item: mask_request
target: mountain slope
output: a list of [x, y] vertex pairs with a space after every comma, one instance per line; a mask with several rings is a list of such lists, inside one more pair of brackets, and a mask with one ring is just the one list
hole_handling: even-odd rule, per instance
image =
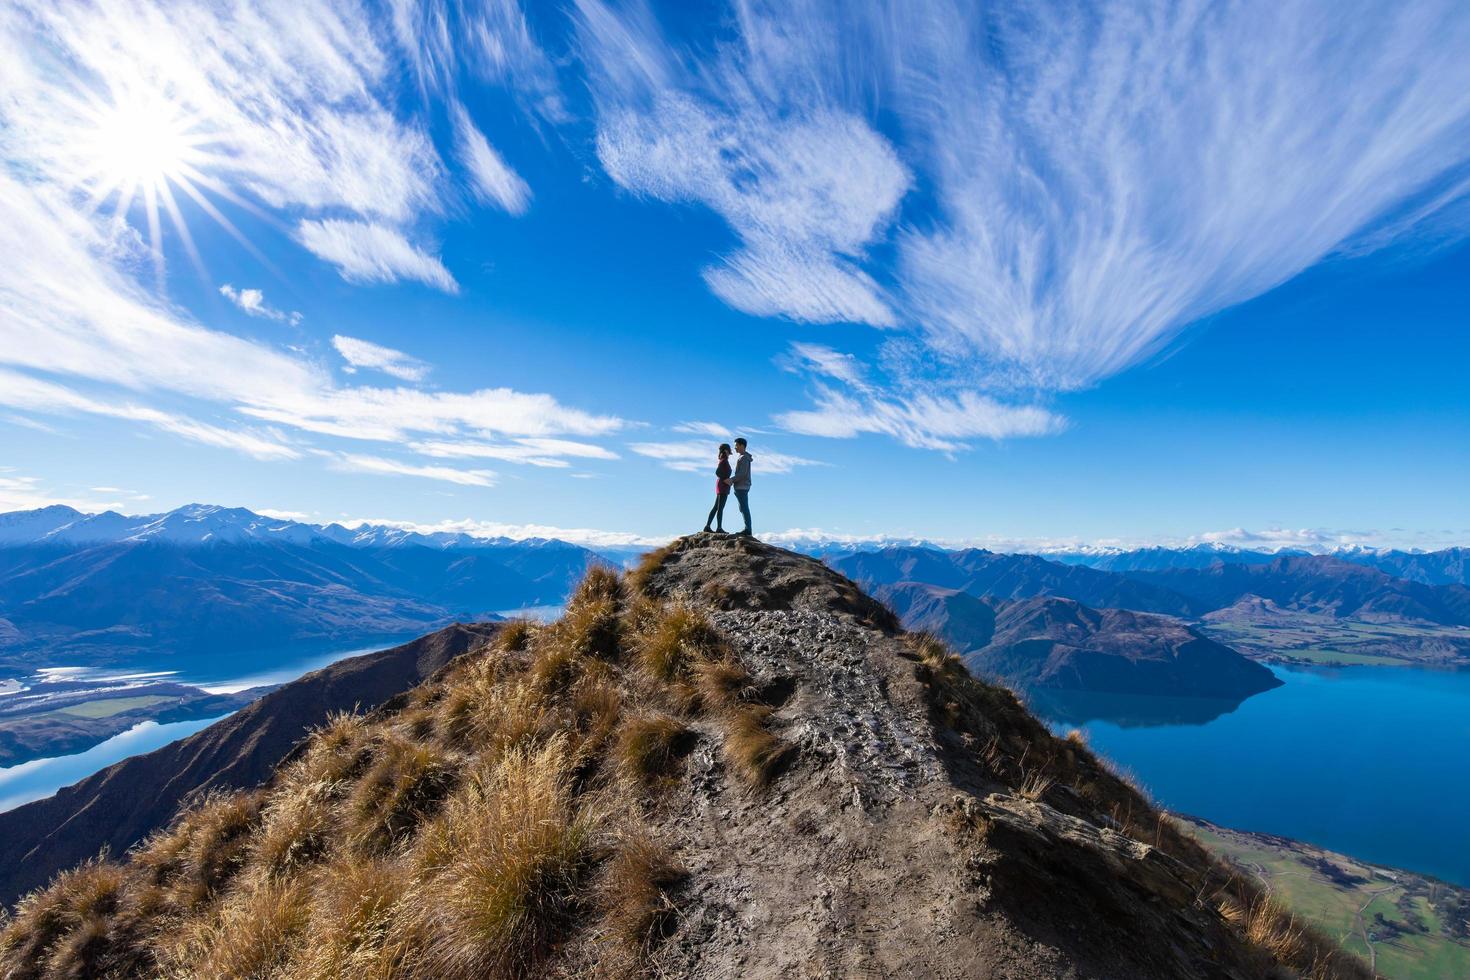
[[1094, 610], [1068, 599], [1041, 597], [1004, 605], [997, 615], [993, 637], [985, 647], [962, 655], [967, 666], [980, 676], [1000, 678], [1025, 688], [1122, 694], [1139, 694], [1238, 700], [1281, 685], [1269, 670], [1176, 620], [1124, 610]]
[[1122, 610], [1096, 610], [1069, 599], [1041, 596], [1010, 602], [977, 599], [962, 592], [916, 583], [902, 583], [880, 589], [876, 595], [894, 609], [907, 629], [931, 631], [950, 644], [974, 673], [1029, 692], [1038, 690], [1212, 698], [1237, 701], [1280, 685], [1271, 672], [1174, 618]]
[[1171, 615], [1192, 616], [1206, 611], [1194, 600], [1164, 586], [1079, 566], [1061, 564], [1032, 555], [1004, 555], [978, 549], [948, 551], [904, 546], [828, 559], [831, 567], [871, 589], [901, 582], [919, 582], [962, 591], [974, 596], [1010, 600], [1046, 595], [1069, 598], [1096, 608], [1125, 608]]
[[0, 814], [0, 902], [8, 904], [22, 893], [44, 883], [59, 870], [91, 856], [104, 846], [118, 855], [167, 823], [178, 808], [196, 802], [211, 790], [228, 790], [260, 784], [308, 730], [325, 722], [332, 713], [371, 708], [424, 680], [458, 655], [492, 637], [499, 626], [486, 624], [457, 624], [396, 648], [343, 660], [289, 683], [206, 729], [145, 755], [128, 758], [46, 798]]
[[84, 866], [26, 901], [0, 936], [0, 968], [11, 975], [380, 976], [455, 978], [643, 975], [704, 978], [820, 976], [1173, 977], [1366, 976], [1362, 969], [1228, 872], [1073, 740], [1056, 739], [1007, 692], [979, 683], [935, 643], [901, 633], [882, 606], [816, 561], [745, 540], [694, 536], [653, 554], [625, 584], [605, 570], [591, 575], [555, 626], [506, 628], [492, 649], [466, 657], [370, 717], [340, 721], [305, 744], [262, 791], [214, 801], [190, 812], [124, 863]]

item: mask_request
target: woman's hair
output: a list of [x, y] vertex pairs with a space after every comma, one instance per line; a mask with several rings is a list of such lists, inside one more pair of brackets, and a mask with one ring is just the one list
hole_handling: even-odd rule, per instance
[[718, 451], [723, 452], [728, 454], [732, 452], [731, 446], [727, 443], [721, 443], [718, 448]]

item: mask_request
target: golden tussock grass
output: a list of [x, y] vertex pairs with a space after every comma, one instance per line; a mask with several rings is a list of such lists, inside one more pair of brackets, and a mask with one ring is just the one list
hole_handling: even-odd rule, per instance
[[617, 601], [610, 598], [598, 596], [570, 604], [562, 618], [541, 632], [537, 646], [547, 645], [561, 648], [573, 656], [616, 661], [621, 653], [622, 641], [622, 622]]
[[689, 747], [691, 731], [685, 723], [669, 715], [656, 714], [634, 716], [625, 721], [618, 735], [615, 750], [620, 771], [633, 781], [645, 784], [652, 783], [660, 777], [671, 775], [675, 764]]
[[525, 650], [533, 640], [539, 627], [528, 619], [513, 619], [506, 622], [496, 635], [493, 648], [502, 653], [513, 653]]
[[351, 837], [359, 848], [378, 849], [391, 847], [415, 831], [420, 823], [435, 810], [453, 786], [458, 775], [456, 766], [436, 747], [390, 736], [375, 748], [373, 765], [359, 782], [350, 801]]
[[650, 678], [658, 682], [669, 683], [686, 676], [693, 664], [702, 659], [720, 659], [722, 652], [722, 640], [702, 612], [683, 604], [675, 604], [658, 617], [638, 639], [636, 655], [638, 665]]
[[748, 671], [740, 664], [731, 660], [704, 660], [694, 664], [691, 670], [700, 705], [708, 710], [721, 711], [735, 710], [748, 701], [753, 693], [753, 679]]
[[597, 890], [598, 903], [602, 910], [601, 931], [630, 953], [640, 956], [646, 955], [658, 941], [668, 934], [678, 914], [673, 895], [687, 877], [687, 872], [665, 848], [643, 833], [636, 833], [620, 841], [615, 855], [608, 863]]
[[296, 787], [294, 792], [286, 792], [276, 795], [265, 808], [259, 831], [253, 838], [248, 860], [260, 874], [270, 877], [292, 874], [323, 858], [329, 849], [334, 829], [333, 811], [329, 804], [332, 784], [315, 783]]
[[422, 930], [414, 930], [406, 907], [411, 883], [402, 858], [349, 856], [333, 862], [317, 879], [313, 890], [311, 920], [304, 935], [295, 973], [305, 980], [336, 980], [349, 977], [355, 980], [385, 980], [406, 976], [415, 950], [425, 945]]
[[108, 931], [107, 917], [118, 908], [125, 882], [124, 870], [113, 862], [94, 860], [57, 876], [49, 886], [22, 899], [0, 939], [0, 949], [7, 960], [30, 967], [19, 975], [44, 975], [46, 965], [54, 952], [60, 962], [93, 963], [99, 957], [98, 945]]
[[677, 541], [644, 554], [637, 565], [626, 575], [626, 583], [629, 589], [635, 593], [646, 595], [652, 579], [668, 560], [678, 549]]
[[416, 858], [420, 867], [418, 900], [413, 903], [428, 938], [424, 956], [432, 975], [450, 978], [532, 976], [570, 925], [582, 895], [584, 879], [592, 864], [591, 840], [601, 818], [595, 807], [571, 797], [568, 776], [571, 761], [564, 738], [557, 737], [537, 750], [508, 752], [492, 770], [475, 774], [428, 829]]
[[231, 978], [270, 977], [290, 959], [310, 919], [310, 895], [304, 883], [297, 879], [265, 882], [231, 893], [211, 917], [189, 920], [176, 932], [168, 932], [159, 937], [159, 957], [165, 973], [185, 976]]
[[795, 749], [774, 734], [767, 728], [771, 710], [762, 705], [750, 705], [741, 709], [724, 713], [719, 720], [724, 736], [723, 749], [729, 765], [744, 784], [752, 788], [764, 788], [772, 781]]

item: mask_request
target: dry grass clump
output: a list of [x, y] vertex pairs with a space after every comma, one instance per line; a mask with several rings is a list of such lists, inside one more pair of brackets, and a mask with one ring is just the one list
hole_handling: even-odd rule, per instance
[[423, 943], [422, 933], [413, 931], [405, 906], [410, 886], [402, 859], [349, 857], [335, 863], [317, 881], [313, 890], [311, 920], [302, 941], [296, 972], [304, 980], [336, 980], [349, 977], [358, 980], [388, 980], [405, 976], [414, 950]]
[[437, 712], [436, 732], [439, 738], [447, 744], [465, 748], [474, 742], [481, 726], [480, 716], [499, 696], [499, 670], [494, 660], [487, 657], [474, 662], [458, 672], [450, 679], [448, 689], [436, 704]]
[[610, 601], [616, 604], [621, 602], [623, 594], [623, 578], [616, 569], [606, 564], [594, 564], [589, 566], [583, 578], [569, 598], [568, 607], [589, 603], [604, 601]]
[[60, 875], [47, 887], [26, 897], [18, 904], [14, 917], [0, 937], [0, 954], [7, 960], [23, 964], [19, 976], [44, 976], [50, 960], [95, 966], [104, 954], [109, 916], [118, 908], [125, 881], [123, 868], [104, 860], [93, 860]]
[[644, 554], [637, 565], [626, 576], [626, 584], [634, 593], [646, 595], [652, 579], [667, 561], [677, 550], [679, 542], [676, 541], [662, 547]]
[[1225, 919], [1238, 927], [1253, 943], [1266, 949], [1279, 961], [1289, 963], [1300, 959], [1303, 952], [1303, 930], [1289, 912], [1268, 896], [1262, 895], [1239, 897], [1231, 895], [1224, 898], [1219, 905], [1219, 911]]
[[537, 625], [526, 619], [513, 619], [506, 622], [497, 633], [493, 646], [498, 651], [504, 653], [514, 653], [526, 650], [537, 632]]
[[322, 859], [328, 852], [334, 827], [333, 814], [329, 801], [333, 786], [325, 783], [314, 783], [276, 795], [265, 809], [260, 828], [252, 843], [249, 861], [262, 874], [273, 877], [293, 874], [306, 866]]
[[165, 973], [194, 977], [262, 978], [272, 976], [288, 962], [309, 922], [311, 909], [307, 887], [300, 880], [266, 881], [230, 894], [212, 916], [190, 920], [177, 932], [160, 935], [159, 957]]
[[616, 753], [620, 771], [637, 783], [651, 784], [661, 777], [670, 775], [676, 762], [686, 754], [692, 740], [692, 732], [684, 722], [665, 714], [635, 716], [624, 723], [617, 740]]
[[702, 660], [694, 664], [691, 671], [701, 706], [714, 711], [725, 711], [736, 710], [749, 701], [754, 692], [754, 679], [742, 665], [732, 660]]
[[789, 759], [793, 747], [770, 732], [768, 725], [771, 709], [761, 705], [750, 705], [738, 710], [724, 713], [719, 720], [724, 734], [724, 753], [732, 768], [745, 784], [753, 788], [763, 788], [770, 783]]
[[255, 791], [231, 794], [213, 793], [194, 809], [188, 811], [168, 830], [148, 839], [132, 857], [132, 863], [146, 873], [151, 882], [167, 887], [170, 903], [182, 909], [189, 909], [208, 901], [242, 869], [248, 856], [251, 832], [258, 826], [263, 795]]
[[602, 908], [601, 929], [628, 953], [640, 958], [646, 955], [659, 940], [666, 937], [677, 917], [677, 907], [672, 896], [689, 875], [669, 852], [643, 833], [637, 833], [620, 842], [617, 852], [608, 865], [598, 889], [598, 903]]
[[701, 660], [722, 659], [724, 644], [704, 613], [683, 604], [674, 604], [640, 636], [636, 655], [639, 666], [655, 681], [670, 683], [684, 677], [695, 663]]
[[434, 811], [453, 786], [457, 777], [456, 767], [434, 746], [391, 737], [377, 749], [373, 766], [359, 782], [350, 802], [353, 841], [359, 848], [374, 849], [391, 847], [416, 830], [423, 819]]
[[532, 977], [571, 925], [582, 897], [584, 880], [592, 864], [591, 840], [601, 818], [595, 808], [573, 798], [568, 779], [571, 761], [565, 740], [558, 737], [538, 750], [509, 752], [491, 771], [478, 773], [448, 804], [426, 833], [419, 855], [421, 897], [414, 903], [428, 937], [424, 958], [430, 975], [444, 977]]

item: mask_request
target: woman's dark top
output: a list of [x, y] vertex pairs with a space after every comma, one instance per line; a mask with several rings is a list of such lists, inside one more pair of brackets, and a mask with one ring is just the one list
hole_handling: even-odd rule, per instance
[[729, 488], [726, 482], [730, 479], [732, 472], [731, 467], [727, 459], [720, 459], [716, 468], [716, 473], [717, 479], [716, 490], [717, 494], [723, 494], [728, 492]]

